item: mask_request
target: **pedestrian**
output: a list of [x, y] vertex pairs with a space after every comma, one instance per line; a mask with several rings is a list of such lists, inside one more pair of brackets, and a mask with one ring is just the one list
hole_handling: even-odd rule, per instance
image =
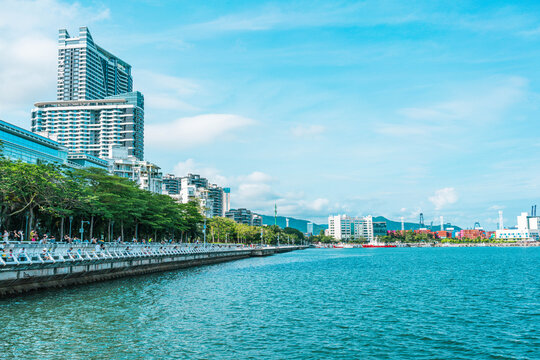
[[7, 244], [9, 244], [9, 234], [7, 230], [5, 230], [3, 234], [3, 242]]

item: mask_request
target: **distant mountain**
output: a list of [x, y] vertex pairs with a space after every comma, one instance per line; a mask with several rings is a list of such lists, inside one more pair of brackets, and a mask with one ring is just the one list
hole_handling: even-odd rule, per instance
[[[289, 226], [298, 230], [304, 233], [308, 232], [307, 231], [307, 225], [310, 221], [307, 220], [297, 219], [289, 217], [277, 216], [277, 225], [282, 228], [286, 228], [286, 219], [289, 218]], [[313, 224], [313, 233], [317, 235], [320, 231], [328, 228], [328, 224]], [[262, 215], [263, 225], [274, 225], [274, 216]]]
[[[393, 221], [386, 218], [382, 216], [377, 216], [373, 217], [373, 221], [382, 222], [386, 222], [387, 226], [387, 230], [401, 230], [401, 221]], [[404, 222], [404, 226], [405, 230], [416, 230], [421, 228], [420, 224], [416, 223]], [[458, 226], [448, 223], [444, 224], [445, 229], [450, 228], [454, 228], [455, 231], [459, 231], [462, 229]], [[433, 224], [432, 231], [440, 230], [440, 224]], [[427, 224], [423, 227], [430, 228], [430, 224]]]
[[[401, 222], [390, 220], [382, 216], [375, 216], [372, 221], [379, 222], [386, 222], [387, 226], [387, 230], [401, 230]], [[289, 226], [305, 233], [307, 232], [307, 225], [310, 221], [307, 220], [297, 219], [289, 217]], [[328, 229], [328, 224], [314, 224], [313, 229], [313, 234], [318, 235], [322, 229], [323, 230]], [[405, 230], [415, 230], [420, 229], [420, 225], [417, 223], [405, 222], [404, 225]], [[263, 225], [274, 225], [274, 216], [262, 215]], [[278, 216], [277, 219], [277, 225], [282, 228], [286, 227], [286, 217]], [[456, 231], [462, 230], [459, 226], [453, 225], [449, 223], [444, 224], [445, 229], [452, 228]], [[440, 224], [433, 224], [432, 230], [435, 231], [440, 230]], [[426, 224], [424, 228], [430, 228], [430, 224]]]

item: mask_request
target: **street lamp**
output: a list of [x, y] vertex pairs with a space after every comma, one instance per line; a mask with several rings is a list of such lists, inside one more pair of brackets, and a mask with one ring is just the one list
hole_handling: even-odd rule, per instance
[[25, 236], [26, 240], [29, 240], [29, 213], [26, 213], [26, 221], [25, 232]]
[[81, 243], [83, 242], [84, 230], [84, 225], [85, 223], [89, 224], [90, 223], [89, 221], [85, 221], [81, 220], [81, 227], [79, 231], [80, 231], [81, 235]]
[[73, 216], [69, 216], [70, 225], [69, 226], [69, 237], [71, 241], [72, 233], [72, 226]]
[[204, 218], [203, 233], [203, 242], [205, 248], [206, 246], [206, 227], [207, 229], [206, 220], [206, 213]]
[[203, 242], [205, 248], [206, 246], [206, 238], [207, 220], [208, 210], [207, 205], [208, 197], [208, 193], [206, 190], [204, 193], [205, 197], [204, 208], [203, 206], [204, 212], [204, 216], [203, 235]]
[[263, 228], [261, 225], [261, 247], [262, 249], [263, 241]]
[[110, 242], [113, 241], [114, 237], [114, 225], [115, 221], [111, 221], [111, 235], [109, 240]]

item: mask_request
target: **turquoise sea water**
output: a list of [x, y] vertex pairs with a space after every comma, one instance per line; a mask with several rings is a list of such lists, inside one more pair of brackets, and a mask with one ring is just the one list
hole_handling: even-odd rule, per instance
[[395, 248], [389, 249], [313, 249], [263, 258], [254, 258], [214, 265], [33, 294], [15, 299], [0, 301], [2, 358], [41, 359], [376, 359], [540, 359], [540, 248]]

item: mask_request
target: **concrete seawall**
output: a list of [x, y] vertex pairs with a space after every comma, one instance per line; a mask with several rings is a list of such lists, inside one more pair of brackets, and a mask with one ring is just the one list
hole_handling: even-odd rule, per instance
[[107, 280], [117, 278], [223, 262], [241, 259], [256, 256], [268, 256], [277, 253], [292, 251], [307, 248], [303, 246], [261, 247], [254, 248], [246, 247], [228, 246], [156, 245], [149, 246], [126, 244], [109, 246], [105, 249], [99, 249], [89, 245], [41, 245], [17, 244], [1, 251], [0, 264], [0, 298], [14, 296], [31, 291], [49, 288], [61, 287]]

